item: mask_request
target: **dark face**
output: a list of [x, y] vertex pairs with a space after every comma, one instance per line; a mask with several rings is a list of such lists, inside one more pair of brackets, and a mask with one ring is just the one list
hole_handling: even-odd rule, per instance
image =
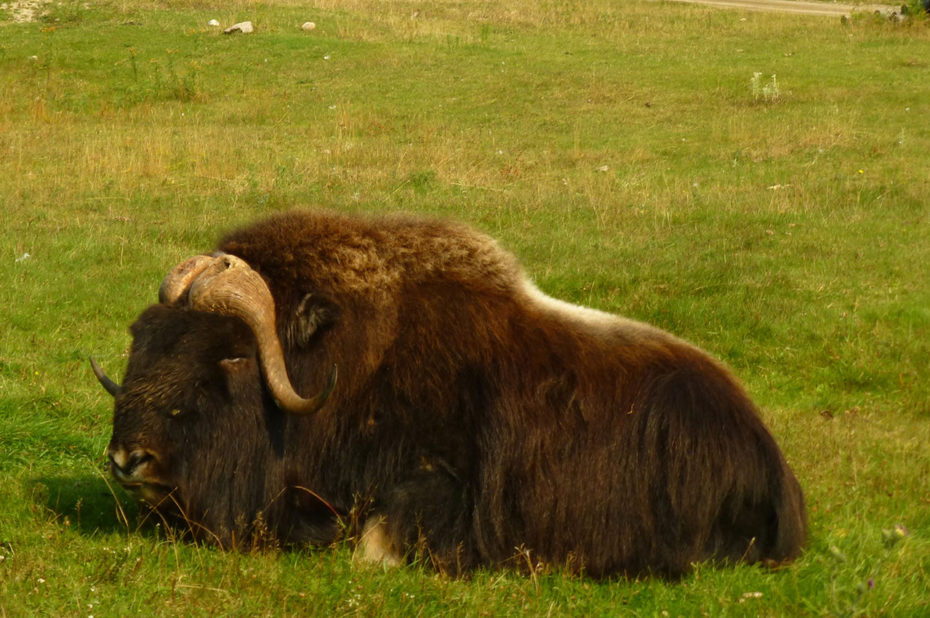
[[236, 518], [248, 520], [256, 512], [265, 493], [266, 464], [273, 442], [268, 420], [276, 412], [262, 385], [253, 334], [238, 319], [155, 305], [144, 312], [132, 327], [133, 341], [126, 377], [116, 395], [112, 437], [108, 452], [111, 473], [123, 487], [159, 510], [178, 513], [221, 537], [235, 527]]

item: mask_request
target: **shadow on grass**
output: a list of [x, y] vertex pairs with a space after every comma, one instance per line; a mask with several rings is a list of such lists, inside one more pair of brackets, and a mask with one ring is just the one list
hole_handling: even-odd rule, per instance
[[85, 535], [122, 533], [141, 534], [146, 536], [158, 534], [155, 525], [159, 520], [151, 518], [149, 510], [132, 499], [120, 488], [101, 475], [81, 474], [62, 476], [48, 476], [35, 478], [30, 482], [32, 499], [35, 508], [45, 510], [51, 520]]
[[[28, 484], [25, 493], [31, 496], [31, 509], [54, 525], [88, 536], [122, 534], [201, 545], [211, 545], [216, 536], [204, 528], [199, 528], [177, 516], [168, 515], [153, 509], [131, 497], [102, 471], [98, 476], [92, 473], [61, 476], [34, 477]], [[266, 528], [256, 525], [246, 543], [234, 547], [246, 551], [260, 549], [305, 546], [307, 540], [295, 544], [283, 543], [271, 536]], [[328, 511], [323, 511], [324, 517], [310, 518], [305, 522], [309, 527], [319, 527], [321, 537], [330, 540], [339, 535]]]

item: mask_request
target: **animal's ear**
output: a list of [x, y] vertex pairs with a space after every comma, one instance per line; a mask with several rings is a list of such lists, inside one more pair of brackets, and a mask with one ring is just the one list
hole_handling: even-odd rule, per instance
[[339, 318], [341, 314], [341, 308], [333, 301], [324, 295], [315, 293], [309, 293], [304, 296], [299, 303], [286, 329], [286, 336], [289, 343], [296, 347], [305, 347], [309, 345], [314, 336], [332, 326]]

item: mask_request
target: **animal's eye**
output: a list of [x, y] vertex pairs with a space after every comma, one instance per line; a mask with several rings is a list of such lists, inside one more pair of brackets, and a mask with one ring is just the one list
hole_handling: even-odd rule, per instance
[[174, 408], [176, 409], [171, 409], [168, 414], [170, 418], [175, 418], [181, 415], [182, 411], [180, 409]]

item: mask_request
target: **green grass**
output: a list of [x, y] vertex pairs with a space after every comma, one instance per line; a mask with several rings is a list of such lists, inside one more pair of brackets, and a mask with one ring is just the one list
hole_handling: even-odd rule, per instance
[[[898, 25], [864, 16], [853, 20], [730, 12], [667, 3], [590, 1], [540, 2], [321, 0], [318, 4], [118, 0], [99, 3], [64, 2], [37, 23], [17, 23], [0, 13], [0, 615], [400, 614], [709, 615], [918, 615], [930, 612], [930, 379], [930, 127], [930, 29], [925, 18]], [[224, 230], [262, 215], [300, 205], [362, 212], [407, 211], [454, 217], [489, 232], [518, 254], [534, 279], [552, 295], [655, 323], [703, 346], [729, 364], [752, 392], [807, 491], [811, 528], [809, 549], [797, 563], [776, 572], [748, 567], [715, 570], [702, 566], [682, 581], [594, 581], [549, 573], [528, 577], [497, 570], [454, 581], [416, 567], [387, 571], [352, 565], [349, 549], [232, 554], [172, 541], [171, 531], [147, 523], [102, 471], [112, 403], [89, 372], [86, 359], [92, 353], [117, 377], [125, 365], [129, 322], [152, 301], [165, 271], [185, 257], [209, 248]], [[251, 18], [256, 34], [226, 37], [205, 24], [214, 16], [225, 25]], [[751, 79], [777, 74], [779, 97], [754, 98]], [[319, 25], [311, 34], [297, 27], [309, 19]]]

